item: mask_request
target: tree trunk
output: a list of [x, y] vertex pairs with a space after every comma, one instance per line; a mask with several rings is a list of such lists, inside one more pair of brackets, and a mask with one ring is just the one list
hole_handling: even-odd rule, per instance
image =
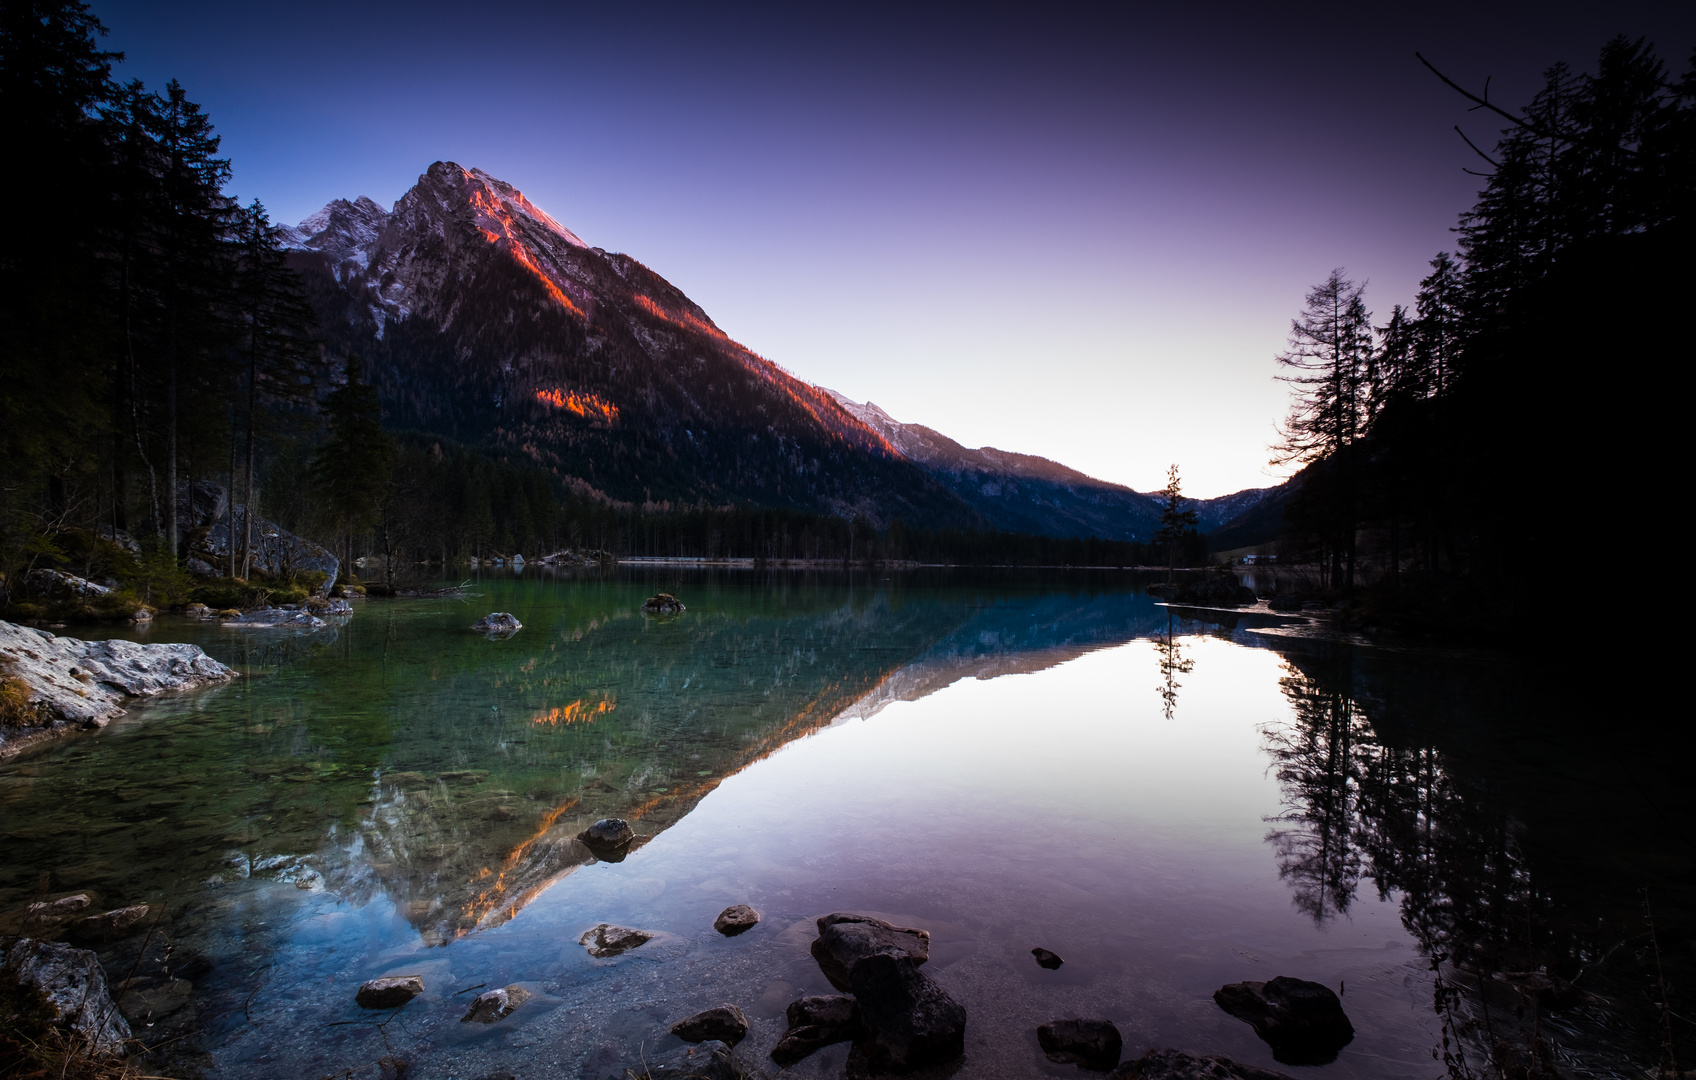
[[174, 563], [180, 556], [179, 545], [180, 539], [178, 505], [178, 382], [177, 331], [177, 301], [174, 281], [171, 292], [167, 350], [167, 441], [166, 498], [167, 543]]

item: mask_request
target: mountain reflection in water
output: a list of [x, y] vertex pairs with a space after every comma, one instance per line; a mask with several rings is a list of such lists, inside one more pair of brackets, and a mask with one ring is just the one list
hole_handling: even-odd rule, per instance
[[[531, 574], [479, 583], [471, 600], [375, 601], [316, 634], [242, 632], [167, 620], [142, 634], [163, 640], [192, 640], [257, 677], [209, 693], [147, 703], [97, 737], [0, 769], [0, 913], [82, 889], [106, 906], [163, 899], [170, 907], [160, 931], [173, 978], [194, 978], [195, 1004], [164, 1019], [156, 1033], [195, 1030], [197, 1046], [230, 1075], [261, 1075], [276, 1060], [311, 1072], [253, 1026], [251, 1002], [276, 999], [302, 1024], [329, 1022], [342, 1005], [348, 969], [327, 954], [401, 957], [418, 945], [449, 953], [562, 915], [517, 916], [556, 885], [597, 862], [575, 837], [599, 817], [625, 817], [637, 828], [630, 865], [730, 779], [804, 736], [919, 701], [961, 680], [1040, 672], [1115, 646], [1152, 645], [1152, 672], [1118, 689], [1130, 717], [1146, 702], [1175, 738], [1195, 719], [1186, 698], [1214, 701], [1233, 666], [1208, 647], [1276, 649], [1284, 712], [1243, 715], [1281, 804], [1257, 824], [1260, 849], [1229, 857], [1244, 881], [1273, 868], [1287, 899], [1319, 936], [1269, 929], [1239, 953], [1317, 948], [1363, 906], [1391, 905], [1426, 960], [1398, 975], [1421, 1004], [1396, 1020], [1395, 994], [1358, 999], [1350, 981], [1350, 1012], [1368, 1011], [1358, 1053], [1326, 1068], [1337, 1075], [1425, 1075], [1370, 1042], [1369, 1025], [1426, 1062], [1443, 1053], [1452, 1075], [1499, 1075], [1486, 1059], [1577, 1063], [1597, 1076], [1652, 1057], [1660, 1014], [1646, 1003], [1641, 965], [1650, 963], [1639, 888], [1656, 895], [1663, 940], [1688, 941], [1690, 852], [1681, 778], [1638, 748], [1600, 761], [1562, 697], [1502, 664], [1256, 633], [1287, 621], [1268, 614], [1166, 609], [1128, 575], [719, 575], [698, 572], [582, 579]], [[1244, 1057], [1258, 1047], [1235, 1021], [1214, 1017], [1204, 993], [1226, 980], [1279, 973], [1209, 961], [1182, 979], [1211, 980], [1193, 1013], [1146, 1001], [1149, 1036]], [[1151, 918], [1166, 910], [1163, 880], [1132, 853], [1111, 855], [1086, 841], [1092, 823], [1077, 820], [1039, 872], [1128, 858], [1126, 876], [1091, 885], [1111, 910], [1133, 893]], [[310, 961], [283, 959], [307, 941], [299, 921], [394, 908], [412, 942], [367, 913]], [[488, 610], [512, 610], [526, 628], [510, 640], [486, 640], [463, 629]], [[1076, 706], [1062, 696], [1037, 707], [1025, 725], [1035, 750]], [[1542, 968], [1609, 1002], [1513, 989]], [[643, 618], [641, 598], [662, 587], [691, 608], [664, 620]], [[933, 770], [936, 784], [977, 783], [960, 743], [961, 764]], [[126, 967], [140, 942], [104, 949], [107, 964]], [[1691, 969], [1687, 955], [1669, 956], [1675, 983]], [[1102, 946], [1102, 957], [1136, 953], [1129, 941]], [[939, 924], [938, 969], [947, 962], [947, 930]]]

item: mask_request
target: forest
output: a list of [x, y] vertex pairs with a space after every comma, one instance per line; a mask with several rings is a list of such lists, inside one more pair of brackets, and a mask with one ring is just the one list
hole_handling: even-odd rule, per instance
[[1397, 304], [1381, 322], [1367, 309], [1363, 286], [1339, 268], [1311, 290], [1278, 362], [1293, 397], [1274, 460], [1302, 466], [1285, 512], [1284, 558], [1314, 562], [1334, 595], [1359, 596], [1391, 621], [1412, 627], [1467, 624], [1482, 633], [1547, 613], [1559, 602], [1554, 584], [1580, 550], [1616, 552], [1620, 530], [1634, 531], [1667, 492], [1657, 466], [1672, 452], [1678, 395], [1666, 392], [1691, 350], [1683, 311], [1692, 292], [1692, 199], [1696, 192], [1696, 57], [1675, 80], [1649, 43], [1618, 38], [1604, 45], [1591, 72], [1553, 65], [1529, 105], [1508, 111], [1426, 65], [1502, 135], [1488, 151], [1457, 127], [1483, 189], [1456, 225], [1457, 249], [1435, 254], [1411, 310]]

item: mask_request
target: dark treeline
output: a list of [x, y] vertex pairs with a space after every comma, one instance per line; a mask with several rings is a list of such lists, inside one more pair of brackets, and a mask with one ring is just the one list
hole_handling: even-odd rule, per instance
[[[175, 81], [158, 91], [112, 78], [111, 66], [123, 56], [97, 47], [103, 29], [80, 3], [8, 3], [0, 11], [0, 123], [13, 167], [6, 171], [14, 214], [0, 253], [0, 442], [5, 465], [0, 483], [0, 567], [9, 593], [20, 568], [58, 553], [55, 539], [72, 526], [134, 532], [152, 549], [179, 553], [184, 540], [176, 492], [192, 479], [213, 480], [252, 499], [265, 454], [314, 423], [313, 395], [326, 376], [297, 278], [284, 267], [279, 236], [258, 202], [242, 208], [222, 191], [230, 172], [208, 118]], [[238, 575], [248, 562], [252, 535], [232, 550]]]
[[[905, 561], [967, 565], [1128, 566], [1166, 561], [1167, 544], [1057, 538], [991, 531], [910, 528], [898, 519], [880, 530], [864, 519], [757, 506], [702, 507], [657, 511], [556, 492], [547, 470], [526, 460], [503, 459], [424, 433], [410, 432], [397, 435], [391, 463], [368, 503], [371, 509], [355, 553], [384, 556], [388, 573], [415, 577], [423, 566], [460, 563], [468, 559], [567, 551], [588, 555], [758, 560]], [[268, 503], [278, 522], [289, 529], [315, 535], [332, 535], [338, 525], [328, 517], [311, 472], [298, 449], [283, 457]], [[1203, 561], [1206, 554], [1203, 540], [1191, 528], [1174, 544], [1180, 564]]]
[[1690, 348], [1681, 312], [1692, 292], [1691, 204], [1696, 188], [1696, 63], [1675, 81], [1647, 44], [1619, 38], [1605, 45], [1592, 74], [1554, 66], [1533, 102], [1517, 112], [1479, 112], [1507, 126], [1493, 149], [1472, 151], [1484, 189], [1460, 222], [1458, 251], [1435, 256], [1411, 311], [1398, 305], [1376, 326], [1359, 286], [1339, 270], [1311, 291], [1280, 362], [1295, 394], [1278, 458], [1306, 465], [1286, 512], [1285, 553], [1318, 561], [1327, 586], [1344, 595], [1375, 578], [1377, 599], [1410, 615], [1462, 594], [1492, 622], [1536, 612], [1550, 591], [1541, 576], [1571, 551], [1574, 533], [1593, 539], [1654, 496], [1648, 489], [1673, 429], [1667, 381]]

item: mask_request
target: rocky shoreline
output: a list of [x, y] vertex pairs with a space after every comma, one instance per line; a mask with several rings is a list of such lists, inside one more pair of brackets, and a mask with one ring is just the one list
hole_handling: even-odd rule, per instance
[[122, 640], [88, 641], [56, 635], [47, 631], [0, 621], [0, 677], [3, 681], [5, 713], [0, 719], [0, 761], [76, 732], [101, 728], [126, 711], [120, 703], [129, 698], [150, 696], [226, 682], [238, 676], [234, 670], [206, 655], [199, 647], [190, 644], [136, 643]]

